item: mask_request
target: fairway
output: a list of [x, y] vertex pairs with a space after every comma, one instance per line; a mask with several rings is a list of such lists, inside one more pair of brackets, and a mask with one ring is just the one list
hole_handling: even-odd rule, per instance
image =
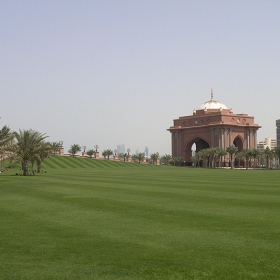
[[110, 161], [54, 157], [43, 162], [43, 170], [47, 172], [34, 176], [14, 176], [19, 170], [11, 170], [0, 175], [0, 279], [128, 279], [279, 279], [280, 271], [279, 253], [280, 249], [280, 172], [271, 170], [240, 170], [180, 168], [176, 167], [143, 165], [130, 163], [121, 163]]

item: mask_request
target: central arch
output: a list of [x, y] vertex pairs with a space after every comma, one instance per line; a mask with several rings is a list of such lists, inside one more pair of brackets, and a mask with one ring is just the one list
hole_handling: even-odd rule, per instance
[[[203, 139], [198, 137], [196, 137], [187, 144], [186, 147], [185, 153], [184, 160], [185, 161], [187, 165], [192, 165], [191, 159], [192, 155], [192, 152], [196, 152], [195, 153], [199, 152], [199, 151], [210, 147], [209, 143]], [[194, 143], [196, 146], [196, 150], [194, 151], [192, 151], [192, 147]]]
[[240, 136], [238, 136], [234, 139], [233, 144], [234, 146], [238, 148], [238, 152], [241, 152], [243, 149], [243, 142]]

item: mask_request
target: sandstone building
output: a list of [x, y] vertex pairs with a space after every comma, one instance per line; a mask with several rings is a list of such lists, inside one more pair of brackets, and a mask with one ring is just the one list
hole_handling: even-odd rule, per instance
[[[243, 114], [234, 114], [232, 110], [228, 108], [222, 103], [214, 100], [213, 92], [211, 89], [211, 99], [201, 105], [198, 109], [194, 110], [192, 115], [179, 117], [173, 121], [173, 125], [167, 130], [171, 132], [172, 152], [172, 157], [183, 157], [183, 160], [189, 165], [191, 164], [192, 148], [193, 144], [196, 144], [196, 152], [209, 147], [219, 147], [225, 149], [231, 145], [238, 147], [238, 151], [248, 148], [257, 148], [257, 131], [261, 126], [254, 123], [254, 117]], [[229, 158], [227, 155], [223, 160], [225, 165], [228, 165]]]

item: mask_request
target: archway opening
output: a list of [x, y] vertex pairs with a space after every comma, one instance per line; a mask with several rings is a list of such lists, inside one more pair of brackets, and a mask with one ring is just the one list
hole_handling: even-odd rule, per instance
[[[242, 139], [238, 136], [234, 139], [233, 144], [234, 146], [238, 148], [237, 154], [238, 153], [240, 153], [243, 149], [243, 143]], [[239, 158], [240, 159], [235, 159], [234, 166], [237, 167], [244, 167], [245, 163], [244, 160]]]
[[235, 147], [236, 146], [238, 149], [238, 153], [242, 151], [243, 149], [243, 144], [242, 139], [238, 136], [234, 139], [233, 143]]
[[186, 147], [184, 158], [184, 160], [186, 163], [186, 165], [191, 166], [192, 164], [191, 157], [195, 155], [195, 154], [201, 150], [205, 149], [210, 147], [208, 143], [204, 140], [198, 137], [194, 139], [187, 144]]

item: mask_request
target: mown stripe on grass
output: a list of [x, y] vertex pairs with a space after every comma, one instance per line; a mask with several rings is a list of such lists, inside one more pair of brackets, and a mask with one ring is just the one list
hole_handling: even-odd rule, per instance
[[55, 169], [56, 169], [58, 168], [54, 165], [53, 164], [51, 161], [47, 160], [45, 160], [44, 162], [43, 160], [42, 167], [42, 168], [46, 168], [47, 167]]
[[77, 168], [77, 167], [73, 161], [73, 158], [71, 157], [61, 156], [60, 159], [62, 161], [69, 167], [72, 168]]
[[62, 163], [59, 157], [60, 156], [53, 156], [51, 159], [52, 163], [54, 163], [58, 166], [62, 168], [67, 168], [67, 165]]

